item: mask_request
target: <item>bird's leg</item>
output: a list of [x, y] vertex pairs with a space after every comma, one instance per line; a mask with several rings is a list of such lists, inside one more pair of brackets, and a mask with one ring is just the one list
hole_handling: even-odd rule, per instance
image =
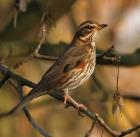
[[83, 109], [86, 110], [87, 108], [85, 105], [77, 103], [68, 93], [68, 90], [65, 90], [64, 93], [64, 103], [66, 107], [68, 107], [67, 102], [67, 100], [71, 102], [78, 110], [79, 115], [81, 115], [79, 111], [81, 110], [79, 109]]
[[68, 92], [70, 91], [66, 90], [64, 92], [64, 102], [65, 108], [69, 107], [68, 103], [67, 105], [67, 101], [69, 97], [69, 96]]

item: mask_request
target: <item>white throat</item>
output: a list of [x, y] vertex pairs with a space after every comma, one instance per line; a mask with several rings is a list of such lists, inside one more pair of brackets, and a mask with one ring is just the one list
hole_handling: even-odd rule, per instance
[[98, 32], [99, 31], [95, 31], [92, 35], [92, 42], [94, 42], [97, 34]]
[[92, 36], [91, 39], [91, 43], [94, 48], [95, 46], [95, 39], [98, 32], [99, 31], [95, 31]]

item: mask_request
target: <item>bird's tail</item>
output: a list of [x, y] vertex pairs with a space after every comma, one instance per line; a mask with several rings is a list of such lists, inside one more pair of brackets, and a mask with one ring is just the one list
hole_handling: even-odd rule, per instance
[[0, 118], [1, 118], [12, 115], [13, 114], [18, 111], [18, 110], [22, 108], [33, 99], [42, 95], [44, 93], [40, 92], [32, 92], [32, 91], [28, 94], [26, 94], [28, 95], [24, 97], [23, 100], [20, 101], [14, 108], [9, 111], [4, 113], [0, 113]]

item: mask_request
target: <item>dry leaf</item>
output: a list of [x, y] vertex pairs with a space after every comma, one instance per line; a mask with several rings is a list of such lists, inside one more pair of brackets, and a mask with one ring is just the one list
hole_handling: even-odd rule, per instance
[[117, 91], [117, 93], [116, 91], [113, 95], [113, 102], [112, 109], [112, 113], [114, 116], [122, 112], [121, 110], [123, 106], [123, 100], [120, 94], [121, 93]]

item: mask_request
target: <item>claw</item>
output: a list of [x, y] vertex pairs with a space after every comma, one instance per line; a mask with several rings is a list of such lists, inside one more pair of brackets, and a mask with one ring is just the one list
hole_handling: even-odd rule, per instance
[[68, 108], [70, 106], [68, 104], [64, 104], [64, 108]]

